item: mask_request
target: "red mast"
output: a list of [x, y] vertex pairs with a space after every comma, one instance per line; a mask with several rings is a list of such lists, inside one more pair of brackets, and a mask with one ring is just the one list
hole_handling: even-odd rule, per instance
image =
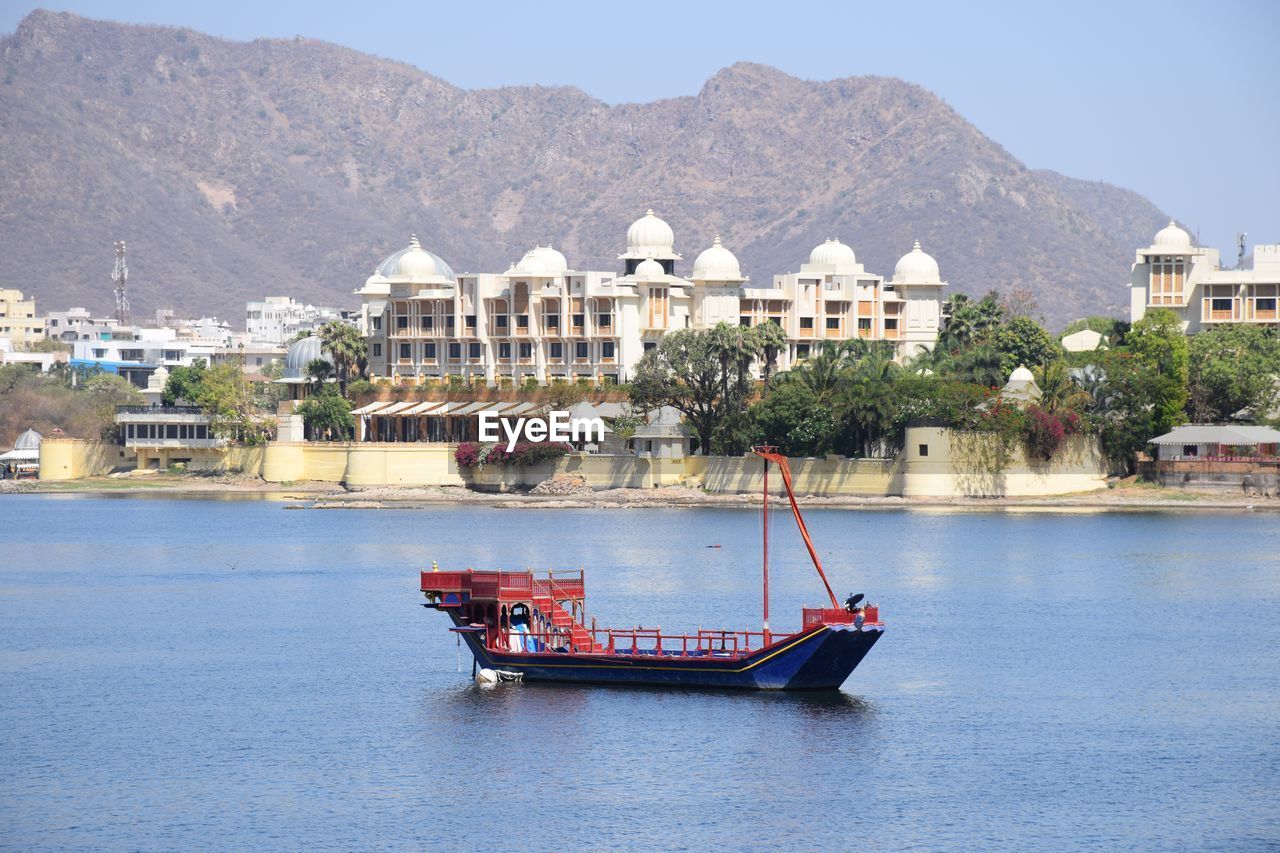
[[790, 470], [786, 457], [775, 452], [775, 448], [767, 446], [753, 448], [753, 452], [764, 459], [766, 467], [766, 478], [765, 517], [766, 525], [765, 585], [766, 591], [765, 599], [766, 627], [767, 632], [767, 472], [768, 463], [773, 460], [779, 467], [796, 523], [815, 568], [821, 579], [831, 602], [832, 608], [839, 608], [839, 604], [823, 570], [820, 560], [808, 532], [795, 497]]
[[[763, 520], [762, 525], [763, 533], [763, 643], [767, 646], [771, 643], [769, 617], [769, 610], [768, 539], [769, 529], [768, 525], [769, 497], [768, 481], [769, 473], [769, 458], [762, 455], [763, 469]], [[776, 449], [771, 446], [765, 446], [760, 449], [767, 453], [772, 453]]]

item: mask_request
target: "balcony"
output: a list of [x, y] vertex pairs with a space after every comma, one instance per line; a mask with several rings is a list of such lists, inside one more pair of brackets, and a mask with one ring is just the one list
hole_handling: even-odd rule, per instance
[[[1202, 301], [1202, 322], [1227, 322], [1238, 321], [1243, 318], [1239, 299], [1211, 299], [1207, 298]], [[1216, 306], [1212, 303], [1221, 303], [1230, 301], [1230, 307], [1224, 307], [1220, 304]]]

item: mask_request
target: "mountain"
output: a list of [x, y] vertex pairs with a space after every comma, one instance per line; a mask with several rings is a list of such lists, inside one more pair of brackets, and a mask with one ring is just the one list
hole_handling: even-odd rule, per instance
[[183, 29], [124, 25], [37, 10], [0, 42], [0, 167], [6, 190], [0, 198], [0, 282], [34, 293], [42, 310], [78, 304], [109, 310], [114, 239], [129, 243], [130, 296], [136, 317], [160, 307], [219, 314], [240, 325], [246, 300], [284, 293], [319, 304], [353, 305], [352, 293], [384, 255], [404, 246], [411, 231], [458, 270], [502, 271], [534, 244], [552, 242], [579, 269], [615, 269], [627, 225], [651, 206], [674, 227], [686, 274], [698, 252], [719, 234], [758, 283], [799, 266], [813, 246], [834, 235], [853, 246], [868, 269], [885, 275], [918, 237], [958, 292], [1030, 287], [1050, 322], [1124, 309], [1131, 253], [1169, 218], [1135, 192], [1027, 168], [930, 92], [894, 78], [861, 77], [823, 82], [799, 80], [768, 67], [740, 63], [716, 73], [695, 96], [613, 107], [572, 88], [461, 89], [406, 65], [307, 39], [230, 42]]

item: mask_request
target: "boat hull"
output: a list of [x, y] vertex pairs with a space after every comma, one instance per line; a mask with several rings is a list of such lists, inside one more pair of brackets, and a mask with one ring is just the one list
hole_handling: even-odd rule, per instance
[[780, 690], [837, 690], [884, 632], [882, 626], [819, 625], [746, 656], [591, 655], [560, 653], [511, 653], [487, 649], [476, 634], [462, 634], [480, 667], [518, 672], [528, 681]]

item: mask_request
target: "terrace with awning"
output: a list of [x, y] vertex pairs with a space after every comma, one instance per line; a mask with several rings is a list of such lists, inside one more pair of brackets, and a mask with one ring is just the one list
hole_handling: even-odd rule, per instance
[[525, 402], [483, 401], [376, 401], [354, 409], [357, 442], [438, 442], [453, 443], [478, 440], [481, 414], [496, 416], [502, 419], [545, 414], [549, 405]]

